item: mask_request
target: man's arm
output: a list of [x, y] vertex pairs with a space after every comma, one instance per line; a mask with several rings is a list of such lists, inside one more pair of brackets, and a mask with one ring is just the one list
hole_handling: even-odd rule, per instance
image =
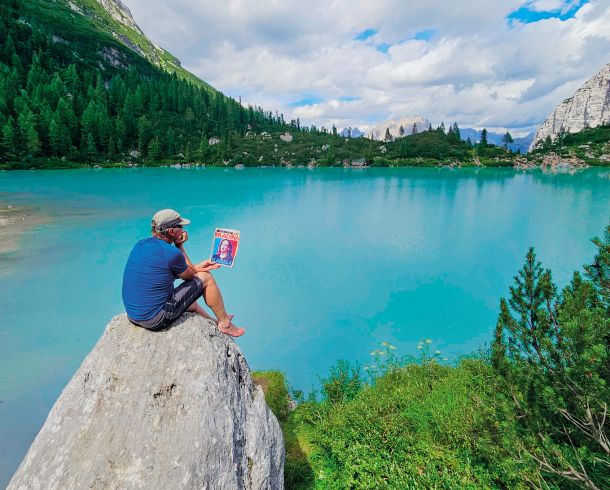
[[184, 280], [188, 280], [193, 279], [198, 272], [205, 272], [219, 268], [220, 266], [208, 260], [196, 265], [192, 263], [184, 247], [184, 243], [188, 240], [188, 236], [187, 232], [184, 232], [179, 239], [175, 241], [175, 245], [182, 253], [187, 264], [187, 268], [179, 277]]
[[191, 261], [183, 245], [181, 244], [176, 246], [182, 253], [184, 257], [187, 264], [187, 268], [179, 277], [184, 280], [189, 280], [194, 278], [198, 271], [195, 266]]

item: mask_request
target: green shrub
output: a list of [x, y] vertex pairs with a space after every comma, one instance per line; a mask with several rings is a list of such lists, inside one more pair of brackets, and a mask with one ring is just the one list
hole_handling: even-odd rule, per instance
[[361, 371], [358, 365], [352, 366], [348, 361], [340, 360], [331, 368], [329, 377], [321, 380], [322, 384], [322, 393], [325, 399], [334, 404], [341, 403], [354, 399], [363, 387], [364, 382], [361, 376]]
[[293, 416], [301, 420], [301, 429], [312, 449], [309, 456], [317, 488], [494, 488], [499, 487], [526, 488], [528, 478], [536, 480], [537, 468], [530, 458], [520, 458], [514, 449], [519, 447], [515, 421], [509, 405], [496, 398], [494, 373], [486, 363], [480, 360], [466, 360], [456, 367], [442, 366], [432, 361], [426, 365], [412, 364], [388, 372], [375, 380], [375, 385], [364, 387], [356, 397], [343, 403], [309, 402], [301, 404]]

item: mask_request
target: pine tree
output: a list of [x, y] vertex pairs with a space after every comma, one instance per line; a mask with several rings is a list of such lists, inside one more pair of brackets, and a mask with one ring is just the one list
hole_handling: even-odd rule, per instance
[[50, 123], [49, 130], [49, 142], [51, 153], [51, 155], [57, 156], [63, 154], [65, 149], [63, 143], [63, 133], [61, 125], [54, 116]]
[[169, 158], [173, 158], [175, 156], [176, 152], [176, 140], [175, 131], [172, 127], [167, 130], [166, 140], [167, 150], [167, 155]]
[[150, 127], [146, 116], [141, 116], [138, 121], [138, 151], [140, 155], [140, 158], [144, 158], [146, 155], [146, 151], [148, 147], [148, 143], [150, 138], [149, 133]]
[[40, 151], [40, 142], [34, 122], [34, 114], [28, 110], [22, 113], [21, 113], [18, 119], [18, 125], [21, 133], [24, 139], [26, 155], [34, 157], [37, 156]]
[[502, 141], [504, 144], [504, 148], [507, 149], [509, 144], [513, 143], [514, 140], [513, 139], [510, 133], [510, 132], [507, 131], [504, 135], [502, 139]]
[[108, 159], [112, 161], [116, 158], [117, 152], [116, 143], [115, 145], [114, 139], [112, 135], [111, 134], [108, 140], [108, 148], [107, 153]]
[[517, 275], [508, 300], [502, 300], [492, 350], [492, 363], [502, 380], [501, 387], [508, 399], [514, 402], [519, 422], [540, 442], [532, 458], [540, 463], [546, 473], [582, 483], [583, 488], [602, 488], [610, 476], [610, 445], [608, 441], [607, 413], [610, 394], [610, 309], [604, 299], [608, 297], [608, 284], [606, 271], [610, 271], [610, 225], [603, 240], [594, 239], [598, 250], [594, 264], [585, 268], [591, 281], [584, 280], [577, 271], [560, 295], [552, 281], [551, 272], [542, 268], [531, 248], [528, 252], [524, 266]]
[[402, 139], [403, 136], [404, 138], [405, 132], [403, 125], [400, 125], [399, 130], [399, 135]]
[[413, 135], [417, 134], [417, 124], [415, 123], [414, 122], [411, 133]]
[[97, 150], [94, 137], [90, 132], [86, 136], [85, 156], [88, 161], [94, 160], [97, 156]]
[[4, 149], [4, 154], [6, 159], [13, 159], [17, 157], [17, 140], [16, 129], [14, 121], [10, 115], [3, 128], [3, 134], [2, 145]]
[[154, 136], [156, 137], [152, 138], [148, 146], [148, 152], [147, 154], [149, 159], [154, 161], [158, 159], [160, 154], [160, 145], [158, 137]]
[[488, 139], [487, 137], [488, 133], [486, 129], [484, 128], [481, 132], [481, 136], [480, 145], [481, 147], [485, 147], [488, 146]]
[[200, 163], [205, 163], [208, 155], [208, 147], [209, 147], [207, 138], [205, 134], [203, 134], [200, 143], [198, 151], [198, 159]]
[[366, 163], [370, 165], [374, 163], [375, 152], [374, 151], [374, 142], [371, 140], [367, 148], [365, 156], [366, 162]]
[[453, 132], [457, 140], [460, 141], [461, 139], [461, 135], [457, 122], [454, 122], [453, 127]]
[[384, 137], [384, 141], [388, 142], [392, 140], [392, 137], [389, 128], [386, 128], [385, 134]]

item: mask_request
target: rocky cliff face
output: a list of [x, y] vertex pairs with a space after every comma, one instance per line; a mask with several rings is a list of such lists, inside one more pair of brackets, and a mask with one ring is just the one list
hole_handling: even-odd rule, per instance
[[532, 150], [549, 136], [554, 139], [563, 131], [572, 133], [580, 131], [586, 127], [594, 127], [604, 124], [610, 124], [610, 64], [608, 64], [576, 92], [574, 96], [562, 102], [546, 120], [538, 130], [530, 148]]
[[202, 317], [186, 314], [169, 331], [151, 332], [131, 325], [124, 315], [115, 317], [108, 325], [102, 337], [62, 393], [9, 485], [8, 489], [105, 489], [110, 488], [177, 489], [181, 488], [214, 489], [283, 489], [284, 443], [279, 424], [265, 402], [262, 390], [253, 385], [247, 364], [236, 344]]
[[[120, 0], [96, 0], [100, 5], [112, 19], [124, 27], [128, 31], [122, 32], [113, 31], [112, 34], [122, 43], [129, 48], [133, 50], [153, 63], [160, 67], [164, 50], [149, 40], [134, 20], [128, 7]], [[130, 32], [134, 34], [126, 35], [125, 32]], [[172, 60], [179, 64], [178, 60], [174, 59]]]
[[135, 22], [129, 9], [121, 0], [97, 0], [111, 16], [113, 18], [125, 26], [135, 30], [142, 35], [144, 35], [140, 28]]

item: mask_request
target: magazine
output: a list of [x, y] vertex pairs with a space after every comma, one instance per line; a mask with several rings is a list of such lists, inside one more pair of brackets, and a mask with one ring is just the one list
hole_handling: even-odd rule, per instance
[[223, 266], [233, 267], [238, 248], [240, 237], [240, 231], [234, 230], [216, 228], [214, 235], [211, 261]]

